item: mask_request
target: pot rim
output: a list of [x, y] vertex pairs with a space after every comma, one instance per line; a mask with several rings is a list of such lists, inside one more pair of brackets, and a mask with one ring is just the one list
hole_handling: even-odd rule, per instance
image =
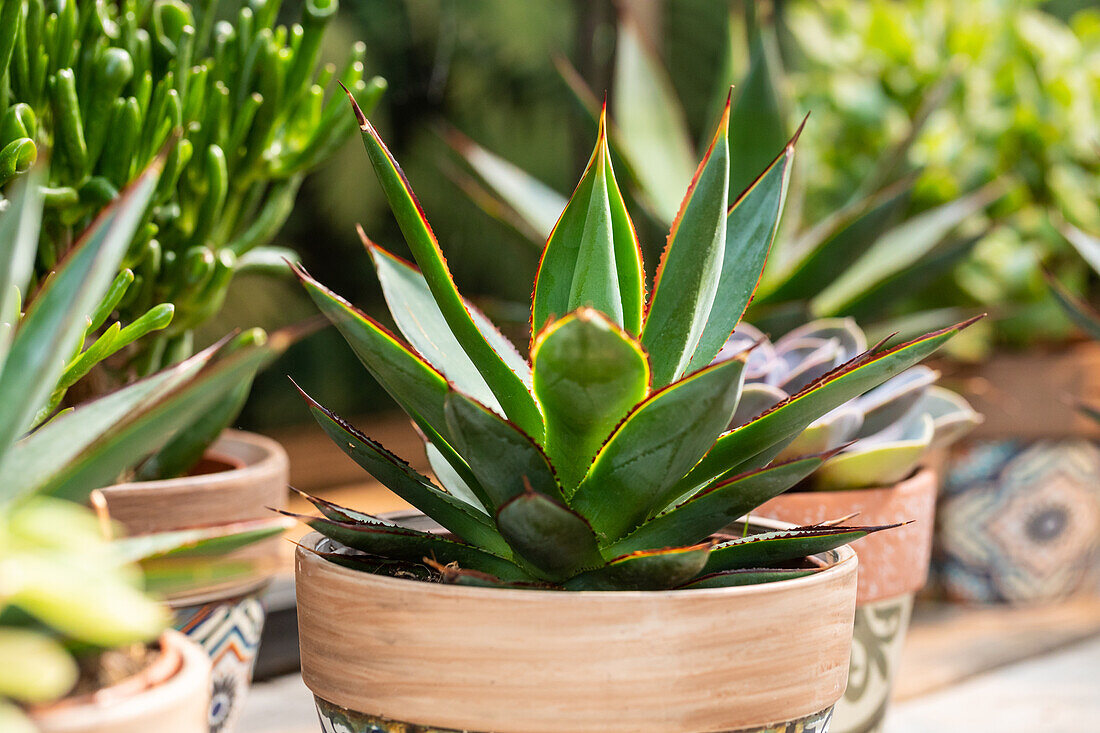
[[242, 444], [262, 450], [264, 454], [258, 460], [225, 470], [196, 475], [186, 475], [173, 478], [123, 482], [111, 485], [109, 489], [114, 492], [124, 491], [153, 490], [215, 485], [225, 480], [240, 481], [250, 479], [253, 474], [266, 474], [279, 466], [288, 462], [285, 450], [276, 440], [261, 434], [227, 427], [203, 454], [218, 459], [224, 463], [228, 463], [223, 446], [227, 444]]
[[[717, 588], [675, 589], [651, 591], [626, 590], [622, 591], [557, 591], [550, 589], [497, 588], [440, 583], [375, 574], [344, 567], [319, 556], [313, 551], [321, 541], [330, 539], [314, 531], [301, 538], [295, 550], [296, 562], [324, 563], [326, 569], [353, 581], [377, 583], [412, 589], [410, 584], [420, 585], [437, 592], [442, 589], [456, 597], [479, 598], [491, 593], [496, 598], [521, 600], [559, 598], [579, 598], [604, 600], [612, 598], [628, 601], [665, 595], [688, 598], [703, 596], [729, 596], [738, 597], [764, 595], [791, 588], [810, 591], [819, 586], [832, 583], [836, 576], [846, 573], [849, 566], [859, 566], [856, 554], [847, 544], [819, 555], [833, 555], [824, 569], [803, 577], [757, 584]], [[788, 529], [797, 526], [787, 522], [751, 515], [747, 517], [749, 524], [769, 529]], [[565, 601], [548, 600], [549, 603], [560, 603]]]

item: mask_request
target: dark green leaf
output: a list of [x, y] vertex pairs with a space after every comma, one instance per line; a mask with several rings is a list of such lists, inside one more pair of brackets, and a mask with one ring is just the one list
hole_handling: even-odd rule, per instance
[[679, 586], [699, 573], [705, 565], [710, 549], [710, 543], [691, 547], [669, 548], [635, 552], [613, 560], [603, 567], [578, 575], [563, 583], [566, 590], [662, 590]]
[[729, 587], [761, 584], [799, 578], [811, 575], [821, 571], [817, 569], [785, 569], [758, 568], [729, 571], [707, 574], [679, 586], [678, 589], [697, 589]]
[[564, 579], [587, 567], [601, 565], [603, 561], [592, 529], [582, 517], [563, 505], [535, 491], [526, 491], [502, 505], [496, 516], [498, 529], [511, 547], [523, 558], [556, 580]]
[[803, 558], [840, 547], [873, 532], [893, 528], [900, 525], [862, 527], [834, 527], [830, 526], [804, 527], [760, 533], [722, 543], [713, 548], [704, 569], [705, 573], [765, 567]]

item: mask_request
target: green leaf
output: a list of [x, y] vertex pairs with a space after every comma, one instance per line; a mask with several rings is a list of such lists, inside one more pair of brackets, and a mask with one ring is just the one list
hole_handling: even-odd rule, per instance
[[708, 450], [719, 433], [728, 425], [736, 407], [743, 379], [743, 356], [710, 366], [654, 394], [635, 408], [604, 445], [569, 503], [587, 519], [598, 533], [609, 540], [614, 540], [636, 527], [653, 512], [663, 508], [675, 495], [669, 496], [669, 490]]
[[811, 311], [817, 316], [845, 314], [850, 304], [860, 298], [863, 293], [888, 277], [918, 262], [953, 229], [965, 220], [983, 209], [1003, 194], [1004, 186], [1003, 181], [995, 181], [976, 192], [917, 215], [881, 235], [868, 251], [811, 301]]
[[348, 508], [309, 494], [290, 486], [290, 490], [309, 502], [326, 517], [339, 522], [369, 524], [378, 524], [381, 520], [371, 515]]
[[898, 525], [861, 527], [837, 527], [829, 526], [803, 527], [755, 534], [725, 542], [713, 547], [703, 572], [708, 573], [766, 567], [789, 561], [803, 558], [840, 547], [873, 532], [897, 527]]
[[486, 508], [495, 511], [508, 501], [524, 492], [526, 482], [536, 491], [557, 500], [561, 499], [561, 489], [546, 456], [533, 439], [513, 424], [460, 392], [451, 391], [446, 396], [445, 409], [449, 430], [454, 439], [453, 446], [466, 461], [491, 502]]
[[676, 218], [685, 189], [692, 179], [695, 156], [685, 117], [672, 83], [650, 39], [645, 38], [635, 18], [627, 11], [620, 13], [616, 45], [611, 107], [619, 130], [618, 141], [642, 188], [659, 218], [667, 224]]
[[678, 586], [678, 590], [691, 589], [719, 588], [761, 584], [794, 579], [811, 575], [821, 571], [817, 569], [790, 569], [756, 568], [721, 572], [704, 575], [691, 581]]
[[922, 414], [915, 417], [896, 438], [871, 438], [858, 442], [849, 450], [841, 454], [821, 470], [815, 478], [815, 488], [823, 490], [844, 490], [888, 486], [893, 486], [911, 474], [928, 451], [935, 433], [932, 415]]
[[[213, 359], [216, 348], [212, 347], [177, 365], [105, 396], [58, 417], [14, 445], [0, 467], [0, 474], [5, 478], [0, 484], [0, 501], [8, 502], [49, 485], [72, 463], [91, 450], [97, 442], [118, 431], [193, 378]], [[142, 456], [133, 456], [133, 462], [137, 463]]]
[[1059, 231], [1096, 273], [1100, 274], [1100, 238], [1094, 236], [1067, 222], [1062, 222]]
[[710, 543], [690, 547], [668, 548], [635, 552], [613, 560], [603, 567], [578, 575], [563, 583], [566, 590], [662, 590], [672, 588], [688, 581], [703, 569], [711, 547]]
[[1044, 272], [1051, 294], [1073, 323], [1094, 340], [1100, 340], [1100, 313], [1085, 302], [1072, 294], [1048, 272]]
[[[465, 461], [440, 435], [434, 434], [429, 437], [422, 432], [426, 456], [433, 473], [441, 484], [453, 495], [465, 501], [488, 516], [486, 506], [490, 503], [485, 492]], [[422, 431], [424, 426], [414, 422]]]
[[560, 503], [529, 489], [502, 505], [496, 515], [496, 522], [501, 534], [512, 548], [523, 558], [555, 580], [561, 580], [571, 576], [586, 567], [592, 567], [603, 563], [595, 535], [586, 521], [579, 515]]
[[421, 419], [447, 439], [449, 433], [443, 408], [447, 390], [447, 380], [385, 328], [312, 278], [300, 268], [296, 267], [295, 272], [318, 307], [336, 326], [363, 364], [402, 408], [412, 417]]
[[726, 220], [725, 248], [716, 298], [687, 369], [690, 372], [704, 367], [715, 358], [741, 319], [758, 286], [767, 259], [777, 232], [786, 196], [795, 144], [801, 131], [801, 126], [779, 155], [740, 196], [730, 208]]
[[654, 386], [664, 386], [676, 380], [684, 373], [702, 335], [716, 297], [723, 266], [729, 175], [729, 147], [727, 137], [730, 107], [727, 103], [713, 140], [694, 177], [671, 229], [656, 275], [654, 288], [642, 333], [642, 341], [650, 357]]
[[532, 303], [532, 324], [537, 330], [581, 306], [590, 306], [600, 311], [629, 332], [637, 334], [641, 327], [644, 291], [641, 255], [635, 231], [616, 181], [606, 140], [606, 115], [601, 113], [596, 145], [581, 180], [547, 240], [537, 274]]
[[[371, 257], [390, 311], [398, 328], [421, 357], [443, 374], [448, 381], [498, 412], [502, 412], [499, 404], [477, 368], [458, 342], [438, 307], [421, 273], [411, 264], [395, 256], [373, 243], [360, 231], [361, 238]], [[511, 344], [484, 316], [479, 328], [500, 354], [509, 354], [509, 364], [526, 384], [530, 384], [530, 368]], [[473, 314], [472, 306], [466, 303], [467, 309]]]
[[89, 318], [117, 274], [119, 265], [141, 220], [160, 173], [162, 159], [158, 158], [116, 201], [103, 210], [77, 244], [62, 266], [47, 283], [31, 304], [16, 333], [0, 374], [0, 452], [4, 451], [30, 424], [53, 390], [66, 365], [67, 359], [81, 338]]
[[298, 387], [317, 421], [336, 445], [377, 480], [403, 499], [464, 540], [499, 554], [508, 555], [509, 550], [486, 515], [434, 485], [429, 479], [413, 469], [407, 463], [318, 403]]
[[403, 172], [349, 92], [348, 96], [357, 117], [366, 149], [377, 177], [400, 227], [439, 309], [457, 340], [480, 372], [508, 416], [526, 432], [541, 441], [543, 428], [542, 419], [534, 399], [523, 382], [482, 335], [458, 293], [439, 245]]
[[[250, 379], [266, 358], [266, 352], [261, 347], [241, 350], [221, 360], [177, 388], [146, 410], [131, 414], [129, 420], [101, 436], [40, 488], [43, 493], [81, 501], [91, 489], [102, 487], [115, 481], [121, 473], [164, 445], [184, 425], [189, 424], [217, 404], [226, 394], [243, 380]], [[79, 413], [79, 409], [73, 415], [62, 417], [39, 432]]]
[[608, 550], [626, 553], [653, 547], [677, 546], [702, 541], [762, 504], [793, 486], [808, 476], [825, 462], [832, 454], [826, 454], [789, 461], [717, 483], [702, 490], [687, 500], [650, 520], [612, 546]]
[[[33, 271], [42, 214], [42, 184], [46, 172], [38, 166], [14, 188], [8, 199], [8, 205], [0, 219], [0, 322], [15, 326], [19, 319], [19, 303], [27, 291], [27, 286]], [[0, 342], [0, 365], [1, 369], [9, 342]]]
[[288, 520], [280, 517], [234, 522], [206, 527], [193, 528], [120, 538], [113, 541], [112, 548], [120, 562], [128, 563], [157, 558], [178, 557], [202, 557], [221, 556], [283, 533], [294, 524]]
[[786, 116], [776, 83], [782, 72], [774, 24], [754, 20], [749, 23], [748, 35], [749, 63], [748, 73], [735, 90], [737, 95], [730, 114], [730, 189], [735, 192], [743, 190], [752, 182], [756, 172], [768, 164], [772, 152], [781, 148], [786, 140]]
[[378, 520], [377, 524], [348, 523], [319, 517], [312, 517], [283, 511], [282, 514], [296, 518], [308, 525], [316, 531], [348, 547], [368, 554], [405, 562], [422, 563], [426, 558], [442, 564], [456, 563], [460, 566], [489, 573], [505, 580], [532, 580], [531, 576], [507, 559], [465, 543], [453, 541], [440, 536], [404, 528]]
[[649, 387], [649, 365], [640, 344], [597, 311], [582, 309], [555, 322], [536, 337], [532, 355], [534, 366], [534, 390], [546, 419], [545, 449], [567, 493], [572, 491], [583, 477], [596, 454], [617, 424], [647, 395]]
[[854, 359], [748, 423], [721, 436], [707, 454], [677, 485], [675, 495], [681, 495], [718, 477], [731, 475], [765, 465], [816, 419], [907, 369], [934, 352], [955, 334], [980, 318], [980, 316], [900, 345], [878, 354], [870, 353]]

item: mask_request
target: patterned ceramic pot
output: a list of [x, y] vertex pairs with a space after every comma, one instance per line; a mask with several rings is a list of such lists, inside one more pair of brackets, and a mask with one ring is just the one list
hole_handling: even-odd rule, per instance
[[32, 720], [41, 733], [180, 733], [204, 733], [207, 728], [207, 714], [210, 690], [210, 661], [198, 646], [177, 632], [166, 632], [160, 640], [161, 653], [151, 665], [140, 673], [113, 686], [79, 698], [72, 698], [31, 712]]
[[984, 424], [950, 452], [938, 514], [933, 574], [938, 589], [951, 599], [970, 603], [1029, 603], [1056, 600], [1078, 592], [1095, 566], [1100, 540], [1100, 426], [1074, 409], [1075, 402], [1100, 403], [1100, 344], [1087, 343], [1052, 352], [998, 355], [978, 367], [952, 369], [946, 365], [943, 372], [986, 418]]
[[833, 733], [864, 733], [881, 730], [907, 629], [914, 595], [926, 582], [929, 569], [937, 489], [937, 473], [927, 467], [894, 487], [847, 491], [795, 492], [784, 494], [760, 507], [753, 515], [771, 517], [801, 525], [813, 524], [857, 513], [859, 524], [877, 525], [912, 522], [904, 526], [871, 535], [851, 543], [860, 561], [857, 602], [849, 677], [844, 695], [836, 706], [832, 723]]
[[1019, 440], [975, 440], [954, 451], [940, 502], [935, 558], [936, 580], [949, 599], [967, 602], [1029, 602], [1048, 601], [1069, 596], [1080, 589], [1096, 565], [1100, 543], [1100, 448], [1095, 441], [1083, 439]]
[[[228, 430], [211, 446], [195, 474], [175, 479], [119, 484], [102, 490], [111, 516], [121, 522], [132, 535], [269, 517], [268, 507], [284, 507], [287, 499], [288, 463], [286, 453], [275, 440], [242, 431]], [[231, 583], [207, 584], [189, 590], [186, 596], [167, 599], [176, 612], [176, 626], [208, 651], [214, 665], [213, 687], [208, 714], [208, 728], [211, 733], [225, 733], [231, 730], [250, 682], [264, 620], [264, 610], [258, 597], [278, 562], [282, 539], [274, 537], [235, 552], [233, 557], [253, 563], [256, 572], [246, 578], [235, 578]]]
[[[372, 731], [484, 731], [526, 733], [782, 731], [823, 733], [846, 681], [855, 603], [856, 555], [847, 547], [817, 557], [826, 569], [809, 577], [757, 586], [664, 592], [564, 592], [482, 588], [428, 583], [358, 572], [330, 563], [306, 549], [331, 542], [314, 533], [305, 538], [296, 553], [296, 579], [303, 680], [316, 696], [323, 730], [344, 733]], [[765, 527], [787, 526], [761, 519]]]

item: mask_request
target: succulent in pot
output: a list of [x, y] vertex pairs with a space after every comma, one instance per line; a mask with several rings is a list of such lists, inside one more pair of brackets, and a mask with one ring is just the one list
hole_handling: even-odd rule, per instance
[[[210, 665], [203, 651], [175, 632], [164, 632], [171, 619], [168, 608], [144, 591], [153, 583], [159, 592], [170, 592], [195, 579], [194, 561], [200, 556], [225, 574], [241, 573], [242, 567], [223, 553], [280, 532], [282, 525], [268, 521], [214, 526], [181, 533], [112, 542], [117, 528], [82, 505], [96, 490], [168, 442], [180, 425], [213, 406], [225, 391], [269, 356], [265, 348], [248, 344], [234, 350], [221, 345], [100, 399], [57, 414], [44, 409], [80, 354], [90, 315], [108, 293], [116, 268], [155, 186], [162, 161], [156, 161], [95, 220], [51, 278], [25, 300], [42, 207], [42, 189], [34, 172], [0, 216], [0, 383], [0, 629], [0, 726], [3, 730], [136, 731], [164, 723], [179, 733], [206, 731]], [[122, 685], [102, 694], [99, 687], [117, 681]], [[115, 679], [104, 671], [111, 668], [123, 670]], [[80, 681], [76, 694], [58, 703]], [[148, 562], [148, 576], [137, 565]]]
[[[367, 367], [421, 430], [437, 484], [307, 396], [312, 414], [340, 447], [380, 481], [437, 521], [448, 535], [414, 530], [312, 497], [319, 514], [300, 518], [317, 531], [298, 551], [298, 595], [304, 678], [315, 691], [323, 717], [388, 718], [469, 730], [549, 730], [636, 729], [641, 716], [664, 716], [658, 726], [672, 731], [746, 728], [824, 712], [841, 693], [846, 647], [814, 640], [829, 661], [813, 694], [774, 695], [763, 705], [753, 695], [777, 683], [770, 673], [757, 674], [736, 700], [669, 706], [643, 702], [628, 714], [595, 701], [561, 697], [594, 686], [611, 695], [625, 691], [610, 670], [610, 649], [566, 685], [555, 680], [548, 644], [533, 643], [521, 679], [464, 656], [462, 673], [416, 662], [416, 649], [436, 613], [456, 613], [466, 602], [501, 604], [489, 613], [507, 637], [560, 612], [565, 636], [598, 632], [571, 628], [581, 607], [595, 613], [605, 603], [668, 614], [680, 602], [736, 613], [737, 597], [766, 598], [829, 582], [843, 564], [807, 560], [882, 527], [789, 527], [740, 536], [720, 535], [729, 524], [822, 466], [833, 452], [774, 460], [814, 420], [922, 360], [966, 324], [929, 334], [912, 342], [862, 353], [746, 424], [731, 431], [751, 348], [714, 362], [751, 298], [780, 217], [794, 139], [729, 207], [728, 104], [671, 231], [649, 298], [638, 242], [615, 177], [602, 121], [590, 162], [545, 246], [533, 292], [530, 361], [457, 291], [435, 237], [401, 169], [361, 110], [356, 110], [368, 155], [415, 259], [413, 266], [363, 237], [402, 339], [298, 269], [303, 285]], [[334, 595], [386, 605], [409, 593], [419, 610], [377, 639], [341, 646], [350, 637], [365, 634], [370, 622], [349, 625]], [[380, 688], [400, 690], [431, 684], [435, 694], [414, 697], [351, 689], [332, 674], [346, 662], [394, 673]], [[374, 572], [426, 564], [443, 565], [438, 577], [466, 588], [381, 577]], [[496, 686], [491, 706], [482, 687], [455, 708], [441, 702], [457, 691], [462, 674]], [[827, 614], [843, 639], [853, 599], [849, 596]], [[743, 649], [710, 650], [733, 659], [768, 648], [766, 637]], [[631, 628], [604, 615], [602, 633], [631, 638]], [[819, 620], [791, 619], [813, 635], [825, 628]], [[548, 697], [568, 713], [545, 717]], [[646, 593], [554, 593], [552, 589]], [[680, 670], [694, 666], [684, 657], [669, 665]], [[340, 640], [322, 637], [341, 624]], [[777, 599], [776, 614], [790, 609]]]

